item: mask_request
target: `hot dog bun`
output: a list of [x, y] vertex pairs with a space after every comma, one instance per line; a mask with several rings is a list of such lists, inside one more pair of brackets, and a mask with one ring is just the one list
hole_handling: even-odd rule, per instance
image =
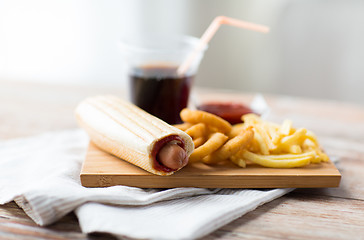
[[172, 174], [179, 169], [170, 169], [159, 162], [157, 158], [158, 153], [164, 145], [173, 143], [177, 144], [186, 151], [188, 157], [194, 149], [194, 145], [190, 136], [184, 132], [174, 127], [151, 115], [132, 104], [117, 97], [108, 95], [109, 96], [100, 96], [88, 98], [81, 102], [77, 107], [75, 111], [76, 117], [81, 127], [83, 127], [89, 135], [91, 140], [100, 148], [105, 151], [137, 166], [151, 173], [164, 176]]

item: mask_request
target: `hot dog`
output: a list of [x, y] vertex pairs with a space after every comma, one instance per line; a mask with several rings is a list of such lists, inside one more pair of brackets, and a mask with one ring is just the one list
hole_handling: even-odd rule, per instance
[[171, 169], [179, 169], [185, 166], [188, 162], [188, 157], [185, 150], [176, 144], [168, 144], [162, 148], [159, 152], [157, 156], [160, 163], [166, 167], [170, 168]]
[[75, 111], [78, 122], [86, 131], [89, 135], [91, 140], [100, 148], [105, 151], [137, 166], [151, 173], [164, 176], [172, 174], [182, 168], [188, 163], [188, 159], [194, 148], [193, 142], [190, 136], [184, 132], [147, 113], [141, 109], [130, 103], [113, 96], [97, 96], [82, 101], [77, 107]]

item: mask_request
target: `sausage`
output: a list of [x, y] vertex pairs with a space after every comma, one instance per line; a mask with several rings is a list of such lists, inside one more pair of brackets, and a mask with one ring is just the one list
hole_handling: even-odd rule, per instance
[[188, 161], [188, 157], [186, 152], [183, 148], [176, 144], [167, 144], [162, 147], [157, 156], [158, 161], [163, 165], [168, 168], [175, 170], [179, 169], [187, 165]]

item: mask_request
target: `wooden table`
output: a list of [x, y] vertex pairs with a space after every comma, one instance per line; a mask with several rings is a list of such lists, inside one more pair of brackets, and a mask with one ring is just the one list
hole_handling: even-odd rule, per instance
[[[272, 119], [279, 122], [286, 118], [292, 119], [296, 127], [302, 126], [314, 131], [329, 155], [334, 155], [340, 157], [339, 169], [342, 175], [342, 180], [339, 188], [331, 189], [298, 189], [285, 196], [266, 204], [212, 233], [203, 239], [360, 239], [364, 239], [364, 110], [363, 106], [331, 101], [312, 100], [281, 96], [265, 96], [272, 109]], [[103, 93], [122, 94], [123, 89], [90, 87], [58, 86], [39, 84], [19, 83], [0, 81], [0, 140], [32, 135], [47, 131], [73, 128], [77, 127], [73, 114], [73, 109], [78, 102], [85, 97]], [[81, 233], [75, 214], [70, 214], [51, 226], [45, 227], [39, 227], [13, 202], [0, 206], [0, 239], [113, 239], [111, 235], [103, 234], [86, 235]], [[215, 98], [227, 98], [248, 102], [252, 99], [252, 94], [239, 94], [228, 92], [215, 92], [211, 90], [199, 90], [200, 96], [209, 97], [213, 93]]]

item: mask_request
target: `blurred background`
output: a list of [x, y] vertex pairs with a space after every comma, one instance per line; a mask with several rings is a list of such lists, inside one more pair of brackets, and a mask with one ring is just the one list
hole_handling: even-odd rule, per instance
[[65, 84], [126, 87], [126, 79], [122, 71], [122, 58], [117, 45], [118, 41], [125, 36], [139, 38], [148, 33], [153, 32], [176, 34], [185, 34], [200, 37], [212, 20], [219, 15], [223, 15], [266, 25], [272, 29], [268, 35], [226, 26], [222, 26], [210, 43], [196, 78], [196, 85], [211, 88], [236, 89], [243, 91], [281, 94], [348, 101], [364, 104], [364, 1], [360, 0], [223, 0], [111, 0], [107, 1], [95, 0], [66, 0], [58, 1], [36, 0], [0, 0], [0, 80], [45, 82], [51, 84]]

